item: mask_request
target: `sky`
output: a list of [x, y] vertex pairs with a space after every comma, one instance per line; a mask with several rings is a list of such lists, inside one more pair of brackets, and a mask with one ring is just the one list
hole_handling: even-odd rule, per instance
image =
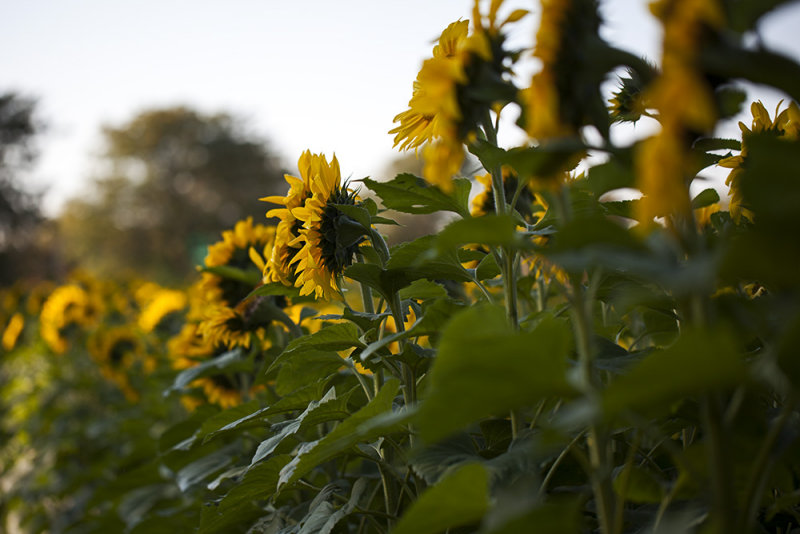
[[[0, 0], [0, 91], [13, 90], [38, 99], [39, 114], [48, 127], [39, 144], [41, 156], [29, 179], [35, 188], [46, 187], [45, 212], [53, 216], [69, 197], [88, 193], [102, 150], [101, 125], [121, 126], [143, 110], [184, 104], [207, 113], [227, 111], [245, 120], [250, 131], [264, 139], [290, 170], [304, 149], [338, 155], [344, 176], [387, 178], [380, 175], [397, 152], [392, 150], [392, 118], [406, 108], [416, 73], [443, 28], [456, 19], [470, 19], [472, 0], [302, 0], [290, 2], [283, 0], [118, 0]], [[608, 0], [602, 3], [603, 36], [617, 45], [657, 61], [661, 34], [644, 0]], [[800, 6], [796, 3], [767, 17], [758, 32], [767, 44], [800, 59], [800, 42], [794, 33], [800, 25]], [[538, 23], [538, 1], [506, 0], [504, 9], [524, 7], [533, 13], [511, 29], [510, 44], [530, 47]], [[501, 128], [501, 143], [521, 143], [522, 135], [510, 122]], [[764, 100], [772, 110], [781, 95], [751, 87], [751, 94]], [[529, 64], [519, 70], [523, 79], [531, 75], [536, 66]], [[732, 123], [730, 136], [738, 131]]]

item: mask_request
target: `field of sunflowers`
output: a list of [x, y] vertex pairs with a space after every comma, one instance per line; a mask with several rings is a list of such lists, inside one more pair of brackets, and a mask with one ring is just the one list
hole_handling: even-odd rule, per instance
[[[398, 114], [391, 132], [398, 149], [417, 151], [424, 162], [423, 174], [345, 181], [348, 162], [309, 150], [300, 155], [284, 196], [263, 197], [265, 220], [241, 219], [210, 247], [196, 279], [186, 287], [163, 287], [148, 280], [108, 281], [81, 270], [59, 282], [20, 283], [0, 291], [0, 531], [12, 533], [395, 533], [675, 533], [798, 532], [800, 525], [800, 167], [800, 65], [750, 38], [763, 15], [787, 2], [779, 0], [656, 0], [649, 7], [664, 30], [660, 65], [610, 46], [602, 37], [598, 0], [542, 0], [531, 7], [541, 18], [528, 50], [508, 49], [505, 32], [531, 13], [476, 1], [472, 18], [447, 25], [416, 77], [407, 109]], [[389, 247], [382, 232], [397, 214], [449, 213], [442, 231]], [[498, 146], [499, 117], [515, 112], [528, 140], [516, 147]], [[775, 110], [745, 99], [742, 81], [778, 89], [787, 97]], [[659, 123], [658, 133], [619, 146], [611, 132], [641, 122]], [[738, 139], [717, 138], [718, 126], [743, 111], [749, 112]], [[542, 67], [527, 81], [514, 76], [516, 63], [533, 55]], [[727, 195], [710, 186], [706, 172], [717, 167], [727, 174]], [[479, 162], [478, 194], [462, 172], [465, 162]], [[611, 96], [602, 89], [609, 78], [617, 81]]]

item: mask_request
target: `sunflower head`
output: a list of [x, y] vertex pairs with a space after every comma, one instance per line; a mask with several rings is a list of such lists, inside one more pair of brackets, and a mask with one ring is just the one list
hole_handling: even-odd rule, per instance
[[99, 367], [102, 375], [108, 380], [114, 383], [125, 395], [131, 401], [137, 400], [139, 396], [131, 384], [131, 375], [136, 371], [152, 372], [156, 362], [151, 358], [145, 357], [144, 344], [139, 335], [131, 328], [127, 326], [119, 326], [99, 330], [93, 333], [87, 344], [91, 357]]
[[752, 102], [751, 108], [752, 120], [750, 129], [742, 122], [738, 123], [742, 134], [741, 154], [725, 158], [717, 162], [719, 166], [732, 169], [725, 181], [729, 188], [729, 210], [732, 218], [738, 223], [743, 216], [753, 222], [754, 214], [747, 206], [742, 194], [741, 181], [747, 166], [749, 139], [755, 134], [767, 134], [778, 138], [797, 139], [800, 135], [800, 109], [794, 101], [781, 112], [782, 101], [777, 104], [773, 120], [761, 101]]
[[11, 351], [16, 344], [18, 339], [24, 328], [25, 322], [23, 315], [17, 311], [10, 318], [7, 323], [0, 339], [0, 344], [5, 351]]
[[315, 294], [315, 297], [329, 299], [339, 294], [339, 287], [337, 279], [352, 262], [360, 244], [365, 240], [363, 227], [341, 212], [337, 205], [357, 205], [357, 193], [347, 189], [347, 184], [340, 186], [339, 180], [325, 183], [320, 179], [314, 197], [307, 202], [305, 207], [295, 210], [295, 215], [304, 223], [297, 242], [303, 244], [294, 261], [297, 265], [295, 270], [297, 287], [301, 288], [301, 295]]
[[291, 266], [301, 247], [293, 244], [299, 238], [302, 222], [295, 217], [293, 210], [304, 206], [306, 201], [313, 197], [312, 186], [313, 177], [322, 175], [331, 176], [339, 174], [338, 161], [335, 160], [329, 164], [323, 154], [314, 154], [307, 150], [301, 154], [298, 163], [300, 178], [286, 174], [285, 178], [290, 187], [286, 196], [272, 196], [259, 199], [282, 207], [267, 211], [266, 217], [279, 217], [279, 222], [275, 231], [275, 237], [271, 252], [267, 255], [263, 271], [263, 278], [265, 283], [278, 282], [288, 286], [294, 285], [296, 277]]
[[146, 332], [160, 331], [171, 334], [177, 331], [181, 318], [181, 314], [188, 302], [184, 291], [162, 288], [158, 288], [144, 304], [138, 319], [139, 327]]
[[611, 99], [609, 99], [611, 119], [615, 122], [631, 122], [635, 124], [646, 112], [647, 103], [644, 97], [644, 84], [639, 74], [636, 70], [628, 68], [625, 76], [620, 77], [619, 86], [613, 94]]
[[[205, 294], [206, 300], [233, 308], [251, 292], [260, 277], [259, 268], [253, 261], [252, 249], [256, 250], [271, 249], [275, 240], [275, 228], [254, 223], [249, 216], [246, 220], [237, 222], [233, 229], [222, 232], [222, 240], [210, 246], [205, 262], [206, 271], [202, 273], [201, 286]], [[214, 272], [214, 268], [234, 269], [238, 276], [227, 276], [222, 273]], [[252, 274], [253, 283], [248, 280], [248, 274]]]
[[524, 10], [515, 11], [506, 21], [498, 24], [497, 11], [502, 2], [493, 1], [487, 17], [482, 17], [477, 0], [474, 7], [474, 27], [472, 35], [468, 35], [468, 21], [458, 21], [451, 24], [442, 32], [431, 58], [424, 61], [415, 81], [409, 109], [397, 115], [393, 121], [400, 124], [388, 133], [395, 134], [394, 145], [403, 150], [427, 145], [423, 154], [426, 163], [423, 170], [424, 179], [446, 191], [450, 190], [452, 177], [457, 174], [464, 159], [463, 143], [468, 142], [489, 110], [498, 110], [515, 99], [516, 91], [505, 75], [511, 72], [507, 60], [516, 56], [504, 50], [504, 35], [500, 30], [506, 23], [518, 20], [525, 14]]
[[607, 129], [607, 115], [598, 86], [603, 80], [606, 73], [597, 68], [595, 54], [602, 53], [598, 34], [601, 21], [596, 0], [543, 0], [540, 25], [536, 35], [534, 54], [542, 63], [542, 70], [533, 76], [530, 86], [519, 94], [524, 109], [519, 121], [531, 137], [540, 140], [574, 134], [581, 125], [594, 124], [603, 132]]
[[[472, 201], [471, 212], [472, 216], [481, 216], [495, 212], [495, 205], [491, 175], [486, 174], [481, 176], [476, 176], [476, 180], [484, 187], [483, 191], [477, 195]], [[524, 185], [519, 193], [515, 208], [529, 224], [535, 223], [534, 211], [533, 211], [536, 200], [536, 196], [533, 190], [528, 185]], [[509, 201], [515, 196], [519, 181], [518, 175], [509, 167], [503, 166], [502, 171], [503, 182], [505, 197]]]
[[97, 295], [86, 290], [78, 284], [68, 284], [55, 289], [43, 304], [40, 316], [42, 337], [52, 350], [57, 353], [63, 353], [67, 348], [68, 331], [74, 329], [85, 329], [95, 324], [102, 310], [102, 303]]

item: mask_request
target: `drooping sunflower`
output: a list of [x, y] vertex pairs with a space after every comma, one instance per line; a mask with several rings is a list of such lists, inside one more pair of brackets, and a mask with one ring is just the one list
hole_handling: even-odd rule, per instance
[[800, 107], [794, 102], [780, 112], [781, 101], [776, 108], [774, 121], [770, 116], [762, 102], [758, 101], [751, 104], [752, 123], [750, 129], [743, 123], [739, 121], [739, 127], [742, 133], [742, 140], [741, 151], [739, 155], [729, 157], [719, 161], [717, 165], [731, 169], [726, 181], [729, 188], [728, 194], [730, 198], [729, 209], [732, 218], [738, 223], [743, 216], [752, 221], [754, 217], [753, 212], [743, 202], [741, 187], [741, 182], [748, 156], [748, 140], [755, 133], [769, 133], [778, 137], [785, 137], [789, 139], [798, 139], [800, 135]]
[[[395, 134], [394, 145], [402, 150], [422, 148], [424, 160], [423, 178], [445, 191], [452, 190], [452, 177], [457, 174], [464, 160], [464, 143], [473, 138], [480, 122], [491, 108], [497, 110], [513, 99], [513, 92], [502, 76], [511, 71], [504, 63], [508, 55], [503, 49], [504, 35], [499, 31], [506, 23], [518, 20], [526, 13], [523, 9], [515, 11], [504, 21], [498, 24], [497, 12], [503, 1], [492, 1], [486, 24], [478, 8], [480, 3], [476, 0], [473, 11], [474, 32], [468, 36], [469, 21], [458, 21], [451, 24], [442, 32], [430, 58], [424, 61], [415, 81], [408, 109], [395, 117], [394, 122], [400, 124], [388, 133]], [[473, 88], [488, 84], [492, 86], [491, 96]]]
[[664, 27], [662, 73], [647, 91], [645, 98], [657, 111], [662, 128], [659, 134], [643, 142], [635, 158], [638, 178], [637, 187], [645, 194], [637, 205], [637, 218], [646, 225], [655, 218], [672, 213], [688, 214], [691, 210], [688, 192], [688, 182], [695, 163], [687, 142], [692, 132], [707, 132], [713, 128], [717, 119], [717, 111], [712, 88], [705, 77], [700, 62], [700, 52], [705, 38], [711, 29], [720, 29], [724, 24], [723, 10], [718, 0], [660, 0], [651, 4], [651, 11], [661, 20]]
[[540, 24], [536, 36], [534, 55], [542, 64], [541, 70], [532, 76], [530, 86], [519, 93], [523, 107], [522, 124], [531, 137], [540, 141], [547, 139], [575, 134], [581, 125], [596, 123], [595, 115], [605, 115], [605, 106], [597, 89], [602, 77], [594, 65], [591, 51], [595, 49], [600, 41], [598, 35], [601, 20], [599, 16], [596, 0], [542, 0]]
[[266, 217], [276, 217], [280, 219], [275, 232], [274, 246], [267, 256], [267, 260], [263, 270], [264, 282], [279, 282], [291, 287], [295, 281], [295, 276], [291, 265], [300, 247], [291, 245], [298, 237], [302, 223], [293, 215], [292, 210], [303, 206], [312, 195], [311, 186], [312, 177], [327, 171], [328, 166], [323, 157], [306, 150], [301, 155], [298, 161], [298, 166], [300, 178], [287, 174], [283, 176], [290, 186], [286, 196], [268, 196], [259, 200], [282, 206], [268, 211]]
[[334, 154], [329, 166], [325, 157], [321, 155], [319, 161], [322, 163], [319, 174], [313, 176], [311, 182], [312, 195], [303, 205], [292, 210], [293, 215], [301, 224], [300, 235], [290, 245], [301, 246], [291, 263], [295, 265], [296, 287], [300, 288], [300, 295], [314, 294], [315, 298], [329, 300], [340, 294], [337, 278], [350, 265], [359, 246], [365, 239], [362, 233], [350, 231], [355, 223], [341, 212], [335, 205], [355, 205], [357, 200], [355, 192], [347, 189], [347, 184], [342, 185], [339, 163]]
[[41, 330], [42, 337], [50, 348], [59, 355], [67, 350], [67, 339], [63, 336], [67, 330], [74, 327], [84, 330], [95, 323], [102, 307], [102, 303], [95, 295], [88, 292], [76, 284], [67, 284], [57, 288], [52, 292], [43, 305], [40, 316]]

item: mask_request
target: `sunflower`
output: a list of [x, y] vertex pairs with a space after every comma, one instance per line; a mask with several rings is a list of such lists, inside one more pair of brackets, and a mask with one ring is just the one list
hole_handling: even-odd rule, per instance
[[[143, 307], [138, 319], [138, 325], [145, 332], [152, 332], [159, 328], [169, 332], [174, 329], [173, 321], [185, 308], [187, 304], [187, 295], [182, 291], [157, 287], [150, 293], [146, 299], [142, 299]], [[147, 287], [148, 292], [152, 287]]]
[[298, 168], [300, 172], [300, 178], [287, 174], [283, 176], [289, 185], [289, 190], [286, 196], [274, 196], [264, 197], [259, 200], [282, 206], [268, 211], [266, 217], [276, 217], [280, 219], [275, 232], [274, 244], [263, 269], [263, 277], [265, 282], [279, 282], [291, 287], [295, 281], [295, 276], [291, 265], [300, 248], [291, 244], [299, 237], [299, 231], [302, 223], [293, 215], [292, 210], [303, 206], [312, 195], [311, 186], [312, 177], [320, 174], [325, 167], [326, 173], [328, 165], [323, 156], [312, 153], [307, 149], [301, 155], [298, 161]]
[[199, 324], [200, 332], [207, 341], [213, 344], [223, 345], [230, 348], [237, 346], [250, 348], [253, 334], [260, 340], [262, 348], [268, 348], [267, 341], [267, 329], [273, 322], [271, 314], [267, 313], [270, 305], [276, 306], [283, 309], [287, 307], [288, 302], [284, 297], [259, 296], [242, 303], [234, 308], [211, 304], [207, 305], [201, 314], [202, 319]]
[[41, 330], [41, 336], [50, 348], [58, 354], [65, 352], [67, 348], [67, 341], [63, 335], [70, 327], [87, 328], [95, 323], [103, 303], [95, 295], [91, 294], [76, 284], [68, 284], [55, 289], [43, 304], [40, 316]]
[[291, 243], [292, 246], [302, 245], [292, 261], [296, 265], [295, 272], [296, 277], [295, 286], [300, 288], [300, 295], [308, 295], [314, 293], [315, 297], [328, 300], [340, 294], [337, 278], [341, 275], [344, 269], [352, 263], [353, 257], [364, 238], [363, 233], [350, 231], [355, 223], [339, 211], [336, 205], [356, 205], [356, 193], [347, 189], [347, 184], [342, 186], [338, 161], [334, 155], [329, 166], [324, 156], [320, 156], [320, 173], [312, 177], [311, 186], [312, 195], [303, 205], [292, 210], [293, 216], [301, 223], [300, 236]]
[[102, 376], [117, 385], [129, 400], [134, 401], [138, 399], [138, 394], [130, 384], [130, 375], [138, 365], [144, 372], [152, 372], [156, 362], [151, 358], [145, 358], [144, 345], [139, 335], [128, 326], [119, 326], [96, 331], [90, 338], [87, 345], [92, 359], [99, 365]]
[[524, 109], [521, 121], [530, 136], [539, 140], [575, 134], [580, 126], [592, 122], [593, 106], [604, 106], [595, 88], [599, 83], [596, 66], [590, 64], [592, 58], [589, 52], [596, 45], [600, 22], [596, 0], [542, 0], [540, 23], [536, 36], [534, 55], [542, 64], [542, 69], [533, 76], [529, 87], [520, 92], [520, 99]]
[[662, 73], [647, 91], [644, 98], [657, 109], [662, 128], [660, 133], [642, 143], [636, 155], [638, 187], [645, 195], [638, 204], [637, 217], [640, 221], [646, 223], [657, 217], [672, 213], [687, 214], [691, 211], [687, 183], [694, 167], [693, 156], [687, 147], [686, 139], [694, 132], [705, 132], [713, 129], [718, 117], [712, 89], [704, 75], [700, 63], [700, 53], [704, 37], [713, 29], [719, 29], [723, 24], [723, 12], [718, 0], [660, 0], [651, 4], [651, 10], [662, 22], [664, 27]]
[[[471, 206], [471, 213], [473, 217], [477, 217], [495, 212], [495, 201], [492, 186], [492, 179], [490, 174], [474, 177], [485, 188], [473, 198]], [[530, 225], [536, 222], [533, 211], [537, 196], [530, 186], [526, 185], [522, 189], [514, 207]], [[519, 177], [510, 167], [502, 167], [502, 174], [505, 197], [510, 202], [513, 198], [519, 184]]]
[[[237, 222], [232, 230], [227, 230], [222, 233], [222, 240], [210, 245], [204, 263], [206, 268], [211, 269], [218, 267], [230, 267], [246, 274], [250, 271], [255, 271], [257, 267], [252, 262], [250, 248], [259, 249], [269, 248], [275, 241], [275, 227], [258, 224], [253, 224], [252, 217]], [[205, 271], [202, 275], [200, 285], [207, 301], [219, 303], [230, 308], [235, 307], [254, 289], [255, 283], [250, 283], [242, 279], [222, 276], [213, 272]], [[254, 273], [257, 280], [259, 275]]]
[[18, 312], [12, 315], [2, 334], [2, 346], [4, 350], [11, 351], [14, 347], [20, 335], [24, 328], [25, 323], [23, 315]]
[[[201, 361], [212, 359], [228, 351], [227, 347], [209, 341], [203, 336], [197, 323], [187, 323], [180, 332], [168, 341], [168, 351], [174, 370], [185, 370], [199, 365]], [[241, 404], [243, 399], [241, 386], [237, 376], [222, 373], [195, 379], [190, 385], [202, 391], [208, 402], [219, 405], [223, 408], [228, 408]], [[181, 399], [183, 404], [190, 410], [195, 409], [200, 402], [188, 396]], [[249, 390], [252, 395], [264, 387], [255, 386]]]
[[774, 120], [770, 118], [769, 114], [762, 102], [758, 101], [751, 104], [752, 123], [750, 129], [743, 123], [739, 121], [739, 127], [742, 133], [742, 146], [740, 155], [728, 157], [719, 161], [717, 165], [731, 169], [726, 181], [729, 188], [729, 193], [730, 198], [729, 209], [732, 218], [738, 223], [743, 215], [752, 221], [754, 217], [753, 212], [744, 205], [741, 189], [741, 182], [748, 156], [748, 139], [755, 133], [769, 133], [778, 137], [793, 139], [800, 137], [800, 109], [794, 101], [784, 110], [780, 111], [781, 101], [776, 108]]
[[[464, 160], [464, 143], [473, 138], [480, 122], [489, 109], [498, 109], [511, 100], [505, 93], [502, 75], [511, 71], [503, 64], [508, 56], [503, 50], [504, 37], [499, 31], [506, 23], [518, 20], [527, 12], [520, 10], [514, 11], [502, 24], [497, 24], [497, 11], [503, 1], [492, 1], [486, 25], [475, 1], [474, 8], [474, 32], [468, 37], [469, 21], [458, 21], [450, 24], [441, 34], [430, 58], [424, 61], [415, 81], [408, 109], [395, 117], [393, 122], [400, 124], [388, 132], [395, 135], [393, 145], [401, 150], [416, 149], [424, 145], [423, 156], [425, 161], [423, 178], [447, 192], [452, 190], [452, 177], [457, 174]], [[471, 88], [487, 81], [492, 81], [498, 94], [488, 97]]]

